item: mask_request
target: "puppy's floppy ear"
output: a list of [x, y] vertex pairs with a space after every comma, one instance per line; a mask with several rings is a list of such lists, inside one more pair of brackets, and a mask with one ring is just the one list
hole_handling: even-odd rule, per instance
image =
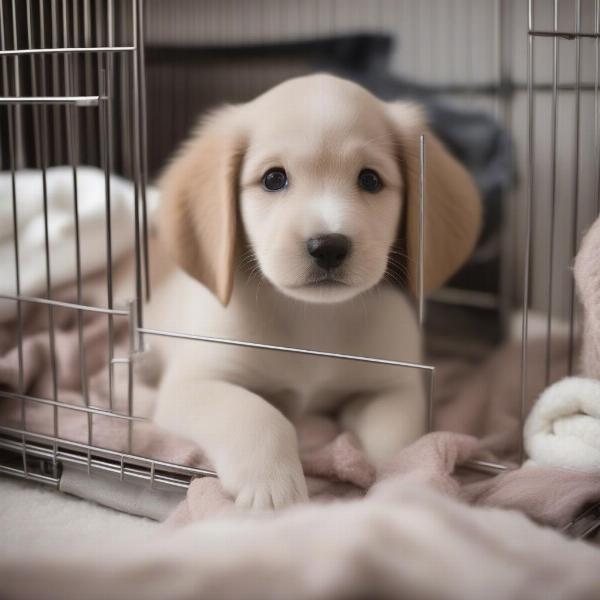
[[229, 301], [232, 293], [237, 220], [238, 178], [245, 142], [237, 107], [228, 106], [219, 110], [203, 121], [191, 137], [182, 147], [162, 176], [160, 183], [161, 203], [159, 225], [161, 237], [172, 256], [185, 271], [205, 285], [225, 306]]
[[439, 287], [456, 272], [469, 256], [477, 242], [481, 223], [481, 203], [478, 191], [470, 175], [448, 151], [427, 126], [423, 111], [416, 105], [408, 103], [390, 103], [387, 108], [393, 122], [399, 144], [398, 157], [404, 182], [404, 214], [403, 231], [405, 235], [405, 246], [408, 257], [408, 285], [413, 294], [418, 295], [420, 196], [420, 134], [425, 135], [425, 174], [424, 255], [424, 292], [428, 293]]

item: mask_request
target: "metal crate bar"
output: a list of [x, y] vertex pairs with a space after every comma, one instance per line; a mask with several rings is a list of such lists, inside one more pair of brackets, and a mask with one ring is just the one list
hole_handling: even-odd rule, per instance
[[401, 367], [412, 368], [432, 372], [436, 371], [434, 366], [411, 362], [377, 358], [320, 351], [308, 349], [274, 345], [207, 336], [189, 334], [159, 330], [142, 327], [137, 329], [139, 333], [178, 339], [190, 340], [266, 350], [301, 354], [327, 358], [346, 360]]
[[[145, 468], [138, 468], [114, 463], [95, 458], [90, 458], [74, 453], [58, 450], [58, 457], [63, 463], [79, 466], [90, 467], [90, 469], [114, 474], [118, 474], [135, 479], [160, 483], [172, 487], [187, 489], [191, 476], [183, 475], [179, 477], [174, 477], [160, 472], [156, 472], [155, 463], [152, 461], [147, 472]], [[53, 453], [46, 447], [28, 444], [28, 455], [45, 460], [51, 460]], [[0, 448], [11, 451], [14, 445], [8, 439], [0, 439]], [[38, 477], [48, 479], [47, 483], [53, 482], [51, 477], [32, 473]], [[17, 468], [7, 467], [14, 473], [24, 477]], [[60, 481], [59, 477], [54, 483], [58, 485]], [[211, 476], [209, 473], [202, 476]]]
[[[572, 192], [571, 211], [571, 260], [575, 260], [579, 243], [579, 223], [580, 183], [579, 179], [580, 159], [581, 97], [580, 93], [581, 73], [581, 41], [579, 37], [575, 41], [575, 60], [576, 88], [574, 102], [574, 139]], [[569, 376], [573, 375], [575, 346], [575, 316], [576, 310], [575, 279], [571, 276], [569, 295], [569, 338], [568, 361], [568, 372]], [[575, 23], [578, 32], [581, 28], [581, 0], [575, 0]]]
[[[534, 174], [534, 137], [535, 133], [533, 116], [535, 99], [533, 86], [534, 76], [534, 48], [535, 37], [531, 33], [528, 37], [527, 56], [527, 82], [528, 86], [527, 97], [528, 130], [527, 141], [527, 165], [526, 212], [525, 216], [526, 224], [525, 249], [523, 261], [523, 286], [521, 336], [519, 420], [519, 432], [523, 431], [527, 408], [528, 357], [528, 339], [531, 267], [532, 262], [534, 202], [535, 195], [534, 190], [535, 181]], [[529, 31], [533, 31], [534, 17], [533, 0], [528, 1], [528, 17]], [[523, 436], [519, 434], [519, 462], [523, 463], [525, 455]]]
[[32, 55], [55, 54], [78, 53], [101, 53], [108, 52], [112, 53], [125, 52], [132, 52], [135, 48], [132, 46], [104, 46], [102, 47], [73, 47], [51, 48], [33, 48], [9, 50], [4, 50], [0, 51], [0, 56], [17, 56]]
[[[548, 278], [547, 291], [548, 301], [546, 322], [545, 376], [545, 383], [547, 387], [550, 382], [551, 359], [552, 353], [552, 325], [555, 243], [557, 203], [557, 149], [558, 103], [559, 69], [559, 37], [554, 37], [552, 41], [553, 47], [552, 92], [551, 125], [551, 184], [550, 229], [548, 257]], [[555, 32], [558, 28], [558, 0], [554, 0], [553, 9], [553, 25]]]
[[100, 416], [113, 417], [117, 419], [132, 421], [149, 421], [146, 418], [123, 414], [118, 412], [101, 409], [93, 406], [82, 406], [44, 398], [0, 390], [0, 397], [18, 400], [30, 401], [36, 403], [59, 407], [69, 410], [86, 413], [91, 415], [95, 414]]
[[[49, 163], [48, 132], [48, 110], [46, 106], [36, 106], [32, 108], [34, 119], [34, 136], [36, 140], [36, 159], [41, 169], [44, 216], [44, 237], [46, 280], [46, 297], [51, 300], [53, 287], [52, 282], [48, 212], [47, 168]], [[53, 305], [47, 305], [48, 325], [48, 337], [52, 378], [52, 396], [54, 400], [58, 400], [57, 361], [54, 309]], [[32, 53], [30, 60], [32, 91], [33, 96], [46, 95], [46, 82], [43, 76], [38, 80], [37, 74], [43, 74], [46, 62], [44, 56], [38, 62]], [[35, 48], [31, 0], [27, 0], [27, 41], [30, 49]], [[53, 413], [53, 434], [58, 437], [59, 426], [58, 409], [55, 405]], [[56, 479], [58, 466], [54, 457], [52, 465], [53, 475]], [[45, 46], [45, 35], [42, 28], [40, 42]], [[41, 17], [43, 21], [44, 5], [40, 4]], [[56, 444], [53, 449], [57, 451]]]
[[[87, 465], [87, 452], [93, 453], [92, 465], [96, 459], [96, 467], [117, 474], [122, 470], [125, 475], [129, 475], [150, 481], [150, 469], [152, 464], [161, 469], [167, 470], [171, 473], [189, 477], [198, 476], [217, 476], [213, 470], [195, 467], [189, 467], [165, 461], [153, 459], [133, 454], [120, 452], [45, 435], [4, 426], [0, 426], [0, 432], [12, 436], [25, 436], [26, 439], [48, 444], [59, 443], [61, 447], [58, 451], [57, 459], [74, 464]], [[28, 454], [34, 454], [38, 457], [52, 459], [53, 453], [51, 449], [28, 442], [27, 446]], [[0, 438], [0, 447], [8, 450], [20, 452], [22, 442], [5, 438]], [[170, 478], [180, 483], [180, 480], [166, 475], [155, 475], [155, 481], [160, 481], [161, 477], [165, 479], [164, 483], [170, 483]], [[84, 453], [86, 456], [65, 450], [65, 448]], [[135, 467], [149, 468], [147, 474]]]
[[[0, 473], [23, 479], [25, 479], [58, 487], [59, 479], [53, 477], [31, 472], [26, 472], [17, 468], [1, 464], [0, 465]], [[0, 448], [4, 445], [4, 440], [0, 438]], [[20, 444], [18, 444], [19, 448]]]
[[598, 39], [600, 36], [599, 32], [585, 32], [577, 31], [573, 32], [557, 31], [551, 31], [535, 30], [531, 29], [527, 32], [530, 36], [545, 37], [558, 37], [570, 40], [580, 39], [581, 38]]
[[66, 308], [109, 314], [110, 315], [126, 316], [129, 314], [127, 310], [116, 309], [112, 308], [97, 307], [48, 299], [28, 296], [18, 295], [0, 294], [0, 300], [8, 300], [28, 302]]
[[306, 355], [318, 357], [353, 361], [390, 366], [416, 369], [428, 372], [426, 396], [427, 400], [427, 432], [433, 431], [434, 398], [433, 400], [435, 370], [435, 366], [412, 362], [337, 353], [326, 352], [308, 349], [275, 345], [198, 335], [138, 327], [137, 333], [179, 339], [212, 343], [258, 349]]
[[80, 107], [89, 107], [98, 106], [101, 96], [39, 96], [37, 97], [0, 97], [0, 105], [54, 105], [58, 104], [63, 105], [74, 105]]

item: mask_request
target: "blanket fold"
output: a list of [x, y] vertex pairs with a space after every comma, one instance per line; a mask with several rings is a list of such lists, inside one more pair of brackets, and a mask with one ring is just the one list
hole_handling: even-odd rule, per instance
[[590, 472], [600, 473], [600, 381], [579, 377], [568, 377], [554, 384], [544, 391], [529, 414], [524, 430], [525, 447], [531, 462], [541, 465], [553, 466]]
[[[406, 489], [427, 488], [472, 505], [517, 510], [542, 524], [564, 527], [587, 503], [600, 501], [600, 473], [590, 473], [546, 467], [531, 466], [527, 468], [511, 469], [494, 477], [490, 477], [460, 468], [468, 461], [487, 456], [481, 443], [476, 437], [450, 432], [434, 432], [424, 436], [403, 450], [378, 473], [372, 484], [366, 488], [366, 498], [374, 497], [391, 502], [402, 502]], [[165, 525], [177, 527], [196, 521], [228, 515], [240, 515], [243, 511], [237, 508], [233, 499], [226, 494], [217, 479], [201, 478], [193, 481], [184, 500], [167, 521]], [[330, 471], [332, 444], [327, 444], [313, 454], [309, 463], [302, 462], [307, 474], [311, 501], [319, 503], [335, 500], [356, 498], [360, 489], [339, 486], [345, 472], [342, 461], [337, 462], [337, 468]], [[335, 438], [339, 443], [338, 450], [342, 455], [348, 451], [346, 433]], [[368, 464], [367, 457], [355, 446], [353, 452], [362, 457], [356, 461], [362, 465]]]
[[[45, 295], [46, 290], [46, 263], [39, 258], [45, 255], [44, 181], [41, 170], [18, 170], [15, 177], [17, 199], [17, 221], [21, 294], [27, 296]], [[58, 166], [46, 169], [47, 222], [51, 280], [53, 288], [74, 281], [76, 276], [76, 240], [74, 211], [75, 191], [73, 167]], [[106, 247], [106, 185], [104, 172], [99, 168], [82, 166], [76, 169], [79, 230], [81, 245], [81, 271], [84, 276], [106, 269], [107, 252]], [[130, 251], [133, 245], [135, 192], [133, 183], [113, 174], [110, 178], [111, 224], [111, 242], [112, 258], [116, 261]], [[2, 275], [0, 279], [0, 294], [15, 295], [15, 257], [13, 235], [13, 209], [12, 204], [13, 182], [11, 173], [0, 172], [0, 263]], [[15, 302], [2, 301], [0, 305], [0, 324], [15, 319]], [[146, 198], [149, 214], [153, 213], [158, 201], [156, 189], [148, 188]]]

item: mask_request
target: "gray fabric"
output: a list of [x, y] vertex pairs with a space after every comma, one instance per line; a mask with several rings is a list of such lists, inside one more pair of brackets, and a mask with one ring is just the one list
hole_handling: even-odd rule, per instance
[[130, 514], [162, 521], [170, 514], [185, 497], [185, 490], [168, 490], [155, 487], [151, 488], [147, 481], [126, 479], [122, 481], [113, 474], [94, 471], [88, 475], [87, 468], [70, 465], [64, 465], [59, 484], [60, 491]]

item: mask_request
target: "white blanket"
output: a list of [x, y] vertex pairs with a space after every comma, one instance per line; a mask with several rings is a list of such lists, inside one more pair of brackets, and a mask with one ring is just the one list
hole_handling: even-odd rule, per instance
[[[45, 231], [42, 172], [38, 170], [21, 170], [16, 173], [16, 186], [20, 279], [21, 294], [33, 296], [46, 295]], [[52, 287], [56, 287], [76, 280], [76, 258], [73, 168], [64, 166], [47, 169], [48, 238], [50, 250], [50, 271]], [[77, 185], [82, 277], [107, 268], [106, 232], [106, 187], [103, 170], [91, 167], [77, 167]], [[133, 247], [134, 233], [134, 187], [131, 182], [112, 174], [110, 180], [112, 251], [112, 257], [115, 262]], [[11, 174], [3, 171], [0, 175], [0, 287], [0, 294], [16, 295], [14, 236], [13, 232], [13, 187]], [[14, 302], [0, 300], [0, 323], [14, 319], [16, 307]], [[157, 190], [147, 188], [147, 206], [151, 216], [157, 204]]]
[[540, 465], [559, 467], [589, 472], [600, 472], [600, 381], [578, 377], [568, 377], [554, 384], [545, 390], [539, 398], [528, 416], [524, 430], [525, 447], [531, 462]]
[[3, 599], [107, 599], [182, 600], [204, 598], [215, 600], [251, 599], [330, 600], [345, 598], [392, 598], [468, 600], [564, 599], [597, 599], [600, 588], [600, 551], [589, 544], [567, 540], [555, 531], [537, 526], [519, 513], [497, 509], [469, 507], [418, 484], [399, 485], [392, 480], [364, 499], [336, 504], [299, 506], [269, 519], [260, 514], [238, 514], [194, 523], [174, 531], [164, 526], [126, 536], [107, 537], [103, 543], [84, 534], [70, 545], [36, 547], [37, 543], [19, 544], [15, 539], [1, 551], [0, 578]]

